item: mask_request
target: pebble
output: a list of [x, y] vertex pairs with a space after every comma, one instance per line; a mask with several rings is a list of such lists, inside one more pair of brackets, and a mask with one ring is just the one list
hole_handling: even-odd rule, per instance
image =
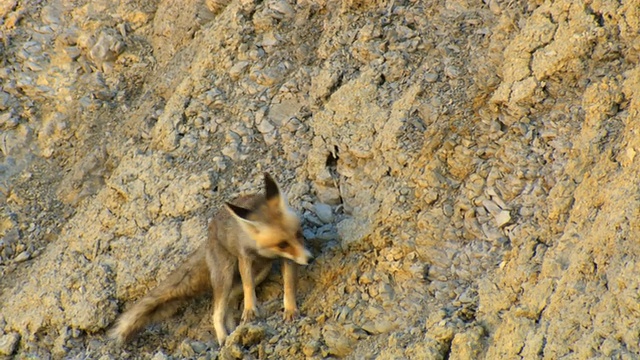
[[444, 205], [443, 203], [443, 211], [444, 215], [448, 217], [452, 217], [454, 213], [453, 205], [449, 203], [445, 203]]
[[323, 330], [323, 335], [324, 341], [328, 348], [329, 354], [331, 354], [339, 357], [343, 357], [349, 354], [353, 350], [350, 339], [345, 335], [345, 331], [340, 327], [332, 325], [327, 325]]
[[239, 79], [240, 75], [245, 71], [249, 64], [249, 62], [247, 61], [240, 61], [236, 63], [229, 69], [229, 76], [234, 80], [235, 80]]
[[303, 237], [308, 240], [315, 239], [316, 233], [314, 231], [307, 228], [303, 229]]
[[327, 224], [317, 229], [314, 238], [325, 241], [337, 239], [338, 237], [336, 228], [330, 224]]
[[192, 341], [190, 344], [191, 347], [196, 354], [201, 354], [207, 350], [207, 345], [204, 343], [200, 341]]
[[340, 202], [340, 191], [336, 188], [319, 185], [315, 185], [316, 194], [321, 203], [332, 205], [338, 205]]
[[10, 356], [16, 351], [18, 344], [20, 340], [20, 334], [16, 333], [10, 333], [0, 337], [0, 355]]
[[274, 11], [273, 17], [277, 19], [288, 18], [292, 18], [295, 14], [293, 7], [285, 0], [277, 0], [268, 2], [268, 7]]
[[241, 347], [237, 344], [230, 344], [232, 345], [225, 346], [221, 349], [220, 354], [220, 359], [225, 360], [238, 359], [242, 359], [244, 358], [244, 354]]
[[323, 223], [328, 224], [326, 223], [331, 223], [335, 220], [333, 215], [331, 206], [323, 203], [315, 203], [314, 206], [314, 211], [317, 216]]
[[445, 66], [444, 72], [446, 76], [452, 79], [455, 79], [459, 77], [460, 75], [460, 71], [457, 67], [453, 66]]
[[482, 204], [486, 210], [494, 216], [497, 216], [502, 210], [496, 203], [491, 200], [486, 199], [482, 201]]
[[121, 54], [124, 49], [124, 43], [113, 36], [109, 34], [101, 33], [96, 42], [91, 48], [89, 53], [92, 59], [100, 64], [109, 61], [113, 61]]
[[157, 351], [152, 358], [152, 360], [168, 360], [170, 359], [168, 355], [161, 351]]
[[367, 333], [374, 334], [384, 334], [389, 332], [393, 330], [396, 326], [394, 323], [388, 320], [381, 317], [371, 320], [366, 321], [362, 327]]
[[16, 6], [18, 1], [16, 0], [5, 0], [1, 2], [0, 3], [0, 18], [4, 18], [8, 13], [14, 10]]
[[10, 13], [6, 16], [4, 24], [6, 29], [13, 29], [22, 19], [26, 11], [22, 10], [18, 10]]
[[438, 74], [436, 73], [426, 73], [424, 76], [425, 80], [430, 83], [433, 83], [437, 81], [438, 79]]
[[65, 47], [63, 51], [71, 60], [75, 60], [79, 58], [80, 57], [82, 53], [80, 49], [78, 47], [74, 46], [67, 46], [69, 47]]
[[315, 340], [310, 340], [303, 345], [302, 350], [303, 354], [307, 356], [307, 357], [311, 357], [312, 356], [319, 350], [320, 346], [319, 342]]
[[11, 114], [10, 112], [6, 112], [8, 113], [0, 114], [0, 128], [8, 129], [12, 129], [16, 127], [19, 123], [19, 119]]
[[277, 36], [272, 32], [268, 32], [263, 35], [262, 43], [261, 45], [265, 47], [269, 47], [276, 46], [280, 42]]
[[265, 118], [258, 125], [257, 123], [257, 128], [260, 133], [265, 134], [271, 133], [276, 129], [273, 125], [269, 120]]
[[501, 228], [508, 224], [511, 220], [510, 212], [505, 210], [503, 210], [498, 213], [495, 217], [496, 224], [498, 228]]
[[7, 93], [3, 91], [0, 91], [0, 110], [6, 110], [9, 104], [9, 103], [11, 96]]
[[191, 343], [188, 339], [184, 339], [179, 346], [179, 350], [178, 353], [183, 357], [193, 357], [195, 354], [195, 352], [191, 345]]
[[240, 344], [245, 347], [249, 347], [258, 343], [263, 340], [266, 336], [266, 332], [264, 327], [257, 325], [250, 324], [246, 324], [238, 327], [230, 336], [228, 340], [230, 344]]

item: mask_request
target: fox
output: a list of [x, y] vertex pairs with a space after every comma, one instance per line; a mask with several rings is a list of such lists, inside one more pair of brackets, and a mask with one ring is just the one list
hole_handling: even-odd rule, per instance
[[313, 256], [305, 245], [299, 217], [289, 206], [279, 186], [270, 174], [264, 172], [264, 193], [240, 197], [224, 205], [209, 222], [207, 238], [165, 281], [161, 283], [119, 317], [109, 334], [117, 343], [124, 344], [148, 324], [172, 315], [182, 301], [206, 292], [212, 292], [212, 321], [218, 343], [222, 347], [229, 334], [236, 326], [235, 320], [229, 311], [230, 307], [239, 305], [241, 294], [245, 298], [241, 320], [244, 324], [259, 317], [256, 295], [256, 288], [268, 275], [275, 260], [282, 259], [282, 272], [284, 288], [284, 321], [291, 321], [299, 315], [296, 299], [297, 269], [299, 265], [308, 265]]

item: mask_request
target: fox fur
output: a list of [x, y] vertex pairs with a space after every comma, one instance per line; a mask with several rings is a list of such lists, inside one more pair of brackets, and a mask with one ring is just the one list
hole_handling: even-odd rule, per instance
[[205, 292], [212, 292], [213, 311], [212, 320], [218, 342], [222, 346], [228, 334], [235, 328], [235, 322], [228, 310], [239, 303], [240, 296], [244, 294], [243, 322], [249, 322], [258, 315], [255, 287], [266, 278], [271, 269], [273, 261], [279, 258], [283, 261], [282, 269], [284, 286], [284, 320], [291, 320], [297, 316], [298, 310], [295, 297], [297, 264], [306, 265], [311, 258], [311, 254], [304, 245], [299, 218], [289, 207], [277, 184], [269, 174], [264, 173], [265, 195], [243, 196], [225, 205], [211, 220], [208, 227], [208, 239], [176, 270], [165, 280], [120, 316], [109, 335], [121, 343], [126, 342], [149, 323], [157, 321], [173, 314], [180, 302]]

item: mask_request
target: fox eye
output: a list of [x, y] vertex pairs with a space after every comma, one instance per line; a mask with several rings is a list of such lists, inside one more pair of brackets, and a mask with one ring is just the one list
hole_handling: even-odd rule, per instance
[[284, 250], [284, 249], [288, 248], [289, 245], [287, 241], [280, 241], [282, 242], [278, 243], [277, 247], [280, 249]]

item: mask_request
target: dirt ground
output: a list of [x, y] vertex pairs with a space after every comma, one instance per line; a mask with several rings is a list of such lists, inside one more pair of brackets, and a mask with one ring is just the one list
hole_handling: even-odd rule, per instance
[[[356, 359], [636, 359], [640, 354], [640, 159], [640, 8], [632, 1], [378, 0], [153, 0], [131, 1], [101, 0], [0, 0], [0, 358], [183, 359], [351, 358]], [[304, 234], [317, 260], [301, 270], [298, 298], [302, 316], [291, 323], [282, 322], [282, 280], [276, 268], [257, 293], [264, 317], [239, 327], [222, 349], [215, 344], [209, 296], [186, 302], [175, 316], [149, 327], [124, 348], [113, 343], [106, 334], [118, 315], [169, 274], [205, 239], [207, 221], [223, 202], [241, 194], [260, 191], [263, 171], [274, 174], [303, 220]]]

